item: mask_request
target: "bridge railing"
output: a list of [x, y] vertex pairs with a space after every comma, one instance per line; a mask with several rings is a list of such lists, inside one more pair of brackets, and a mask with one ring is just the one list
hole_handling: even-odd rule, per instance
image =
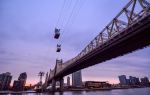
[[[100, 46], [104, 44], [115, 37], [116, 36], [123, 32], [130, 27], [142, 19], [146, 16], [150, 14], [150, 2], [146, 0], [130, 0], [130, 1], [117, 15], [101, 32], [89, 43], [91, 44], [89, 44], [75, 57], [70, 60], [69, 60], [62, 64], [66, 64], [63, 68], [63, 69], [59, 70], [58, 74], [60, 72], [65, 68], [75, 62], [89, 53]], [[137, 13], [137, 10], [135, 10], [136, 6], [136, 5], [139, 5], [138, 8], [139, 9]]]

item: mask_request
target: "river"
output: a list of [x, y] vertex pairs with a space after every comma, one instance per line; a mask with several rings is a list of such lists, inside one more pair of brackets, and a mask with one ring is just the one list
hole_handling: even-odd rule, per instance
[[[106, 91], [77, 91], [67, 92], [63, 92], [59, 93], [61, 92], [49, 93], [39, 93], [41, 94], [37, 93], [33, 93], [23, 94], [18, 94], [21, 95], [150, 95], [150, 88], [136, 88], [132, 89], [118, 89]], [[6, 94], [9, 95], [17, 95], [15, 94]]]

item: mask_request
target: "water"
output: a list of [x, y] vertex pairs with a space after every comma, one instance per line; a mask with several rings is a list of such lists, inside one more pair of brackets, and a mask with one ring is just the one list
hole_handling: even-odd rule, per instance
[[[24, 94], [18, 94], [21, 95], [150, 95], [150, 88], [136, 88], [134, 89], [119, 89], [107, 91], [79, 91], [69, 92], [65, 92], [59, 93], [61, 92], [49, 93], [39, 93], [41, 94], [36, 93]], [[17, 95], [15, 94], [7, 94], [10, 95]]]

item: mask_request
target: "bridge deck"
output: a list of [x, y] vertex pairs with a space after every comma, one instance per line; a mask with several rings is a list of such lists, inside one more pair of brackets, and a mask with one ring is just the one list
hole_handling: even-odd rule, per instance
[[106, 43], [100, 46], [93, 51], [89, 53], [72, 64], [67, 67], [62, 71], [55, 76], [55, 78], [59, 77], [63, 77], [64, 76], [72, 73], [81, 69], [83, 69], [96, 64], [101, 63], [107, 60], [109, 60], [116, 57], [121, 56], [128, 53], [135, 51], [135, 50], [143, 48], [149, 45], [150, 45], [150, 15], [149, 15], [137, 23], [133, 25], [134, 26], [128, 28], [128, 29], [116, 36], [112, 39], [110, 40]]

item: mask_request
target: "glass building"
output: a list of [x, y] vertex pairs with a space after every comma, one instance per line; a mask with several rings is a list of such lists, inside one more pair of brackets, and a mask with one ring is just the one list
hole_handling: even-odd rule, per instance
[[0, 74], [0, 90], [9, 90], [10, 85], [12, 78], [11, 73], [7, 72], [5, 73]]
[[67, 86], [70, 86], [70, 77], [68, 75], [67, 80]]
[[121, 85], [128, 85], [128, 83], [125, 75], [121, 75], [120, 77], [119, 75], [119, 80]]
[[81, 71], [82, 70], [78, 71], [72, 74], [72, 86], [75, 87], [82, 87], [82, 78]]
[[27, 77], [27, 76], [26, 72], [22, 73], [21, 73], [17, 81], [16, 79], [13, 84], [13, 90], [18, 91], [23, 91], [26, 83]]

